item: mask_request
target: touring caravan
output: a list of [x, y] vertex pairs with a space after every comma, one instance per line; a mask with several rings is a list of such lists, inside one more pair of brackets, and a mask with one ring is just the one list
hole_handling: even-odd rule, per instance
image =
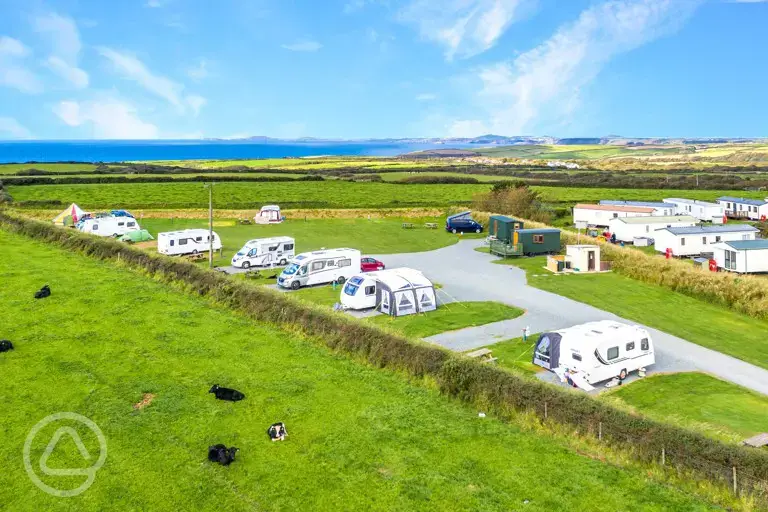
[[284, 267], [295, 255], [295, 240], [290, 237], [272, 237], [266, 238], [249, 240], [233, 257], [231, 261], [232, 266], [247, 269], [251, 267], [262, 267], [279, 265]]
[[[188, 229], [179, 231], [159, 233], [157, 238], [158, 242], [158, 252], [167, 255], [174, 255], [195, 254], [209, 251], [211, 243], [209, 236], [209, 231], [205, 229]], [[222, 247], [221, 238], [213, 231], [213, 251], [220, 250]]]
[[552, 371], [567, 369], [576, 372], [590, 385], [609, 380], [616, 377], [623, 378], [632, 372], [651, 365], [655, 363], [654, 347], [649, 333], [641, 327], [623, 324], [615, 321], [606, 320], [583, 324], [557, 331], [542, 333], [536, 343], [532, 363]]
[[104, 237], [116, 237], [121, 236], [129, 232], [140, 230], [139, 224], [133, 217], [128, 217], [102, 216], [104, 217], [88, 218], [77, 224], [77, 228], [82, 232]]
[[436, 310], [437, 305], [434, 286], [421, 272], [408, 268], [397, 268], [356, 275], [349, 279], [341, 292], [340, 303], [346, 309], [358, 310], [375, 308], [384, 313], [393, 316], [400, 316]]
[[361, 271], [361, 254], [359, 250], [343, 248], [302, 253], [296, 256], [282, 272], [278, 279], [278, 286], [295, 290], [303, 286], [309, 286], [334, 282], [341, 284]]

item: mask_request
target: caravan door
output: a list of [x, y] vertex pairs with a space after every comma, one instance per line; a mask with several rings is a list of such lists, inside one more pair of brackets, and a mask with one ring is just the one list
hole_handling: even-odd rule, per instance
[[394, 293], [396, 309], [395, 310], [395, 316], [402, 316], [417, 313], [416, 300], [413, 290], [405, 290], [401, 291], [397, 291]]
[[533, 363], [546, 369], [551, 370], [559, 367], [560, 351], [560, 346], [561, 336], [556, 333], [542, 333], [535, 346], [533, 358]]

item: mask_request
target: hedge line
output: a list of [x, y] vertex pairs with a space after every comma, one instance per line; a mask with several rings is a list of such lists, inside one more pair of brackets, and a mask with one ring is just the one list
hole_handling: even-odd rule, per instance
[[646, 461], [657, 460], [663, 447], [666, 451], [668, 463], [717, 481], [723, 481], [722, 468], [737, 467], [756, 493], [765, 492], [764, 486], [768, 486], [768, 453], [722, 443], [686, 429], [658, 422], [614, 408], [583, 393], [570, 391], [465, 358], [425, 343], [411, 341], [342, 315], [301, 303], [285, 294], [234, 280], [186, 261], [148, 253], [110, 239], [99, 239], [41, 222], [25, 219], [0, 211], [0, 227], [102, 260], [119, 260], [164, 281], [181, 283], [191, 292], [210, 297], [259, 321], [274, 323], [285, 328], [296, 330], [321, 341], [331, 348], [360, 357], [377, 366], [405, 371], [413, 376], [433, 378], [441, 393], [483, 406], [502, 415], [513, 409], [543, 415], [543, 404], [547, 404], [548, 418], [570, 426], [583, 434], [596, 433], [598, 424], [602, 425], [603, 440]]
[[301, 181], [324, 181], [323, 176], [309, 175], [297, 178], [289, 176], [218, 176], [212, 175], [174, 178], [170, 176], [140, 176], [136, 177], [124, 176], [107, 177], [90, 175], [92, 176], [34, 177], [6, 178], [6, 184], [16, 186], [39, 185], [95, 184], [140, 183], [158, 183], [207, 182], [278, 182]]

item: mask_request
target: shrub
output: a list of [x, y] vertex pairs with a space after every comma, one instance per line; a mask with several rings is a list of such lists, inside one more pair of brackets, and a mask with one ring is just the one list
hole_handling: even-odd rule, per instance
[[444, 176], [424, 175], [420, 176], [416, 175], [403, 178], [394, 183], [407, 184], [476, 184], [481, 183], [475, 178], [470, 177]]
[[525, 184], [521, 182], [502, 182], [495, 184], [489, 192], [476, 195], [473, 202], [473, 206], [476, 210], [504, 214], [508, 214], [518, 217], [523, 217], [543, 222], [549, 222], [552, 217], [551, 212], [543, 206], [538, 193], [532, 190]]
[[4, 182], [0, 181], [0, 203], [9, 203], [13, 201], [12, 197], [10, 195], [4, 187], [3, 183]]

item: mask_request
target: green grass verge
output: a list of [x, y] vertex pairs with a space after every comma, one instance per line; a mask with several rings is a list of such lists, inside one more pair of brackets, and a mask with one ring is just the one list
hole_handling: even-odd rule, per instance
[[534, 342], [538, 339], [539, 334], [531, 334], [525, 342], [522, 337], [500, 341], [491, 345], [483, 347], [492, 350], [492, 356], [497, 358], [496, 364], [501, 367], [517, 372], [528, 374], [533, 374], [546, 370], [532, 363]]
[[[130, 271], [0, 231], [3, 315], [3, 335], [16, 341], [16, 350], [0, 356], [3, 414], [3, 442], [0, 448], [0, 504], [13, 511], [133, 509], [140, 510], [299, 510], [332, 508], [342, 510], [515, 510], [527, 499], [531, 509], [619, 510], [705, 510], [713, 508], [698, 499], [646, 478], [645, 472], [621, 469], [574, 453], [549, 436], [528, 433], [492, 418], [479, 419], [475, 409], [437, 395], [437, 391], [410, 383], [396, 373], [375, 369], [332, 353], [293, 334], [260, 325], [200, 297], [191, 296]], [[75, 411], [97, 422], [108, 442], [108, 456], [93, 485], [77, 498], [62, 499], [46, 495], [32, 484], [19, 460], [30, 427], [46, 416], [59, 411]], [[205, 461], [207, 445], [222, 442], [242, 448], [236, 462], [227, 469]], [[73, 443], [61, 443], [50, 460], [51, 467], [82, 467], [82, 458]], [[247, 400], [235, 404], [217, 401], [206, 391], [214, 381], [246, 392]], [[263, 430], [277, 419], [286, 421], [291, 435], [285, 443], [271, 444]], [[34, 439], [31, 454], [36, 461], [58, 425], [50, 425]], [[68, 489], [79, 485], [84, 477], [44, 477], [48, 482]], [[44, 282], [51, 284], [53, 296], [36, 302], [31, 293]], [[99, 452], [94, 439], [74, 424], [91, 455]], [[154, 401], [142, 411], [132, 407], [146, 393], [154, 393]]]
[[440, 306], [437, 310], [424, 314], [395, 317], [381, 315], [369, 318], [368, 321], [388, 328], [412, 338], [422, 338], [453, 330], [483, 325], [494, 322], [515, 318], [523, 314], [523, 310], [497, 302], [458, 302]]
[[511, 259], [499, 263], [518, 266], [527, 272], [528, 283], [532, 286], [583, 302], [626, 318], [658, 329], [698, 344], [730, 355], [764, 368], [768, 368], [768, 323], [658, 286], [641, 282], [613, 273], [556, 276], [544, 269], [545, 257]]
[[656, 375], [632, 383], [604, 396], [606, 400], [616, 401], [648, 416], [667, 422], [671, 422], [731, 442], [739, 442], [758, 433], [768, 431], [768, 397], [708, 375], [699, 373], [684, 373], [668, 375]]

